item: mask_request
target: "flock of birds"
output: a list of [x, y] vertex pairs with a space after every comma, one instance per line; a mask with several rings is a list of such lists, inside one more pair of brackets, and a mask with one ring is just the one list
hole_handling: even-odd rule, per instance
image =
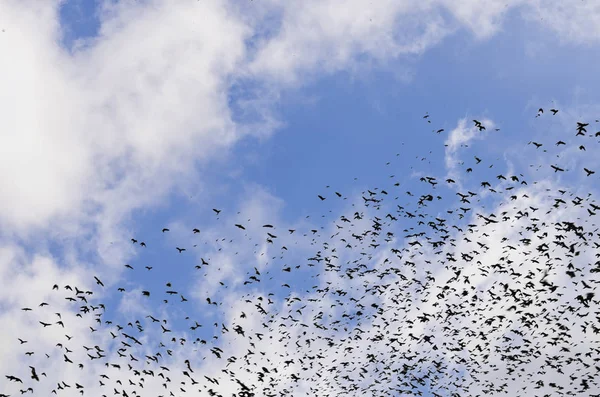
[[[394, 396], [575, 395], [600, 396], [600, 313], [596, 291], [600, 278], [600, 235], [596, 220], [600, 203], [544, 181], [528, 181], [522, 174], [514, 173], [476, 182], [473, 188], [441, 198], [458, 186], [454, 179], [423, 176], [418, 190], [402, 192], [398, 182], [364, 191], [351, 210], [333, 221], [331, 234], [323, 226], [303, 231], [263, 224], [265, 243], [275, 255], [262, 271], [257, 267], [228, 291], [241, 293], [228, 312], [222, 303], [208, 297], [201, 311], [219, 310], [229, 322], [207, 320], [203, 323], [191, 318], [191, 302], [168, 281], [162, 290], [141, 289], [144, 299], [165, 293], [164, 303], [173, 305], [167, 312], [156, 307], [144, 317], [121, 322], [107, 318], [107, 306], [97, 300], [94, 290], [52, 282], [48, 287], [73, 305], [71, 316], [55, 311], [45, 302], [21, 309], [39, 324], [40, 332], [58, 327], [66, 333], [51, 351], [29, 351], [27, 339], [14, 340], [23, 357], [0, 385], [0, 397], [28, 394], [125, 396], [324, 396], [353, 395]], [[600, 132], [588, 134], [589, 123], [577, 123], [573, 136], [557, 142], [530, 142], [544, 157], [548, 146], [568, 146], [583, 151], [597, 141]], [[289, 264], [290, 239], [304, 239], [314, 252], [309, 258]], [[88, 346], [67, 333], [73, 321], [85, 322], [96, 345]], [[460, 178], [472, 178], [486, 162], [477, 155]], [[570, 172], [558, 155], [544, 165], [555, 172]], [[218, 266], [211, 258], [198, 257], [196, 271]], [[319, 201], [347, 198], [338, 191], [316, 195]], [[247, 224], [237, 222], [230, 227], [249, 239]], [[31, 366], [29, 361], [41, 355], [53, 365]], [[96, 275], [92, 284], [106, 294], [109, 287]], [[72, 380], [78, 373], [73, 368], [90, 374], [86, 380]], [[180, 314], [186, 329], [166, 317]], [[496, 213], [485, 213], [486, 203], [495, 203]], [[481, 121], [472, 120], [479, 132], [486, 130]], [[314, 279], [316, 285], [303, 291], [298, 289]], [[590, 168], [581, 169], [588, 178], [595, 174]], [[130, 242], [146, 247], [139, 237]], [[187, 248], [175, 247], [181, 255]], [[199, 228], [190, 233], [201, 235]]]

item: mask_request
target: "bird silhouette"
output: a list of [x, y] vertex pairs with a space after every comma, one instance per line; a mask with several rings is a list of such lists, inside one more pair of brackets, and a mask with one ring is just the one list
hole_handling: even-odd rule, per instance
[[[30, 286], [43, 295], [25, 296], [12, 302], [19, 318], [36, 326], [19, 335], [40, 342], [23, 347], [27, 341], [9, 336], [4, 342], [20, 358], [7, 367], [17, 375], [32, 373], [21, 379], [8, 374], [0, 392], [67, 395], [73, 393], [139, 397], [149, 392], [160, 396], [192, 395], [237, 396], [335, 395], [431, 395], [435, 397], [473, 395], [600, 395], [596, 374], [599, 301], [595, 290], [600, 282], [600, 236], [596, 212], [600, 206], [593, 193], [584, 190], [594, 185], [594, 161], [588, 157], [598, 143], [585, 133], [586, 122], [578, 123], [577, 143], [557, 141], [555, 137], [520, 142], [531, 167], [495, 165], [489, 151], [477, 152], [475, 146], [459, 168], [448, 168], [444, 183], [426, 167], [419, 171], [406, 167], [406, 181], [401, 183], [393, 174], [373, 178], [374, 183], [354, 181], [345, 199], [320, 203], [315, 213], [304, 214], [293, 224], [277, 219], [273, 212], [252, 215], [262, 229], [251, 228], [245, 234], [215, 228], [193, 237], [201, 253], [199, 264], [154, 244], [141, 258], [131, 258], [130, 270], [118, 276], [123, 287], [108, 291], [96, 275], [88, 292], [75, 278], [65, 278], [71, 285], [45, 290], [44, 279]], [[400, 167], [393, 159], [381, 158], [381, 166]], [[35, 296], [48, 301], [32, 310]], [[150, 280], [134, 260], [153, 273]], [[589, 179], [569, 170], [582, 168]], [[417, 165], [426, 154], [414, 153]], [[168, 267], [152, 263], [168, 259]], [[485, 128], [477, 119], [473, 130]]]

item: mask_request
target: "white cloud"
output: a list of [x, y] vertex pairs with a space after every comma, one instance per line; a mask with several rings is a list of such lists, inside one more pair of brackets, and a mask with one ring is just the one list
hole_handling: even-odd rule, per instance
[[473, 121], [464, 118], [459, 120], [456, 128], [449, 132], [448, 137], [445, 142], [445, 164], [447, 172], [446, 178], [453, 179], [460, 188], [462, 185], [461, 181], [462, 177], [458, 167], [462, 164], [461, 159], [460, 152], [467, 150], [471, 142], [475, 140], [480, 140], [487, 136], [488, 131], [495, 129], [494, 121], [487, 119], [478, 120], [485, 129], [483, 130], [477, 127]]
[[576, 4], [560, 1], [548, 1], [538, 0], [528, 4], [531, 8], [533, 12], [522, 13], [527, 19], [538, 22], [545, 27], [555, 32], [557, 40], [565, 44], [574, 42], [580, 44], [590, 45], [598, 43], [600, 39], [600, 4], [593, 1], [581, 1]]
[[[293, 83], [312, 75], [348, 69], [365, 57], [383, 64], [405, 54], [419, 54], [459, 28], [468, 27], [477, 36], [487, 37], [497, 31], [507, 9], [520, 8], [525, 15], [532, 8], [517, 2], [375, 2], [366, 6], [362, 2], [347, 1], [342, 9], [337, 1], [292, 3], [271, 1], [240, 8], [217, 2], [178, 4], [161, 1], [104, 3], [99, 36], [83, 44], [71, 54], [59, 47], [61, 34], [57, 13], [59, 1], [31, 7], [29, 2], [3, 2], [3, 32], [0, 43], [4, 60], [1, 71], [4, 96], [1, 100], [3, 138], [0, 164], [2, 185], [0, 223], [13, 234], [25, 234], [52, 226], [72, 234], [79, 223], [94, 214], [107, 213], [106, 219], [116, 223], [133, 208], [154, 203], [168, 191], [171, 180], [188, 176], [194, 161], [211, 157], [217, 149], [229, 147], [250, 129], [233, 121], [228, 99], [230, 85], [236, 78], [252, 78], [259, 81]], [[279, 125], [270, 113], [270, 104], [277, 99], [277, 85], [268, 89], [270, 100], [241, 100], [240, 105], [261, 115], [263, 130], [270, 131]], [[568, 7], [577, 19], [560, 18], [561, 24], [553, 22], [549, 26], [570, 26], [559, 29], [580, 29], [580, 18], [593, 18], [598, 14], [590, 2], [582, 7]], [[562, 8], [553, 3], [546, 7], [536, 3], [532, 9], [545, 15], [562, 16]], [[442, 7], [456, 18], [455, 23], [443, 18]], [[150, 189], [157, 193], [151, 197], [142, 193]]]
[[[194, 160], [207, 158], [233, 143], [239, 137], [227, 106], [227, 91], [230, 77], [245, 54], [243, 42], [248, 30], [228, 13], [225, 7], [213, 2], [181, 6], [122, 6], [119, 12], [103, 23], [100, 37], [92, 44], [70, 55], [56, 45], [60, 36], [55, 8], [48, 6], [40, 16], [27, 11], [26, 5], [3, 5], [3, 13], [13, 20], [28, 19], [7, 27], [1, 41], [3, 57], [2, 72], [4, 89], [2, 128], [4, 132], [1, 164], [3, 189], [0, 198], [4, 209], [0, 214], [0, 223], [17, 234], [46, 227], [54, 220], [81, 220], [81, 216], [104, 212], [125, 214], [133, 208], [150, 203], [166, 193], [170, 180], [188, 174]], [[149, 188], [157, 193], [153, 196], [144, 194]], [[200, 15], [206, 17], [203, 23], [197, 22]]]
[[527, 2], [520, 0], [508, 0], [464, 1], [458, 2], [443, 0], [439, 2], [459, 21], [459, 23], [469, 29], [476, 38], [481, 39], [485, 39], [497, 33], [501, 28], [505, 16], [508, 11], [514, 8], [519, 8]]
[[362, 57], [374, 59], [383, 64], [402, 55], [420, 54], [452, 31], [430, 2], [405, 1], [397, 2], [392, 1], [374, 2], [367, 5], [359, 1], [312, 1], [300, 3], [292, 3], [273, 1], [263, 7], [275, 7], [281, 16], [277, 34], [272, 37], [262, 37], [258, 39], [261, 44], [250, 67], [251, 72], [255, 75], [286, 83], [299, 83], [301, 76], [335, 72], [344, 69], [352, 68], [353, 64]]
[[[242, 288], [247, 288], [242, 284], [255, 274], [255, 267], [261, 274], [262, 283], [253, 283], [254, 288], [265, 289], [271, 286], [268, 278], [273, 277], [277, 286], [284, 263], [301, 263], [303, 254], [308, 253], [309, 243], [303, 239], [299, 244], [297, 236], [312, 228], [308, 221], [302, 220], [289, 224], [282, 218], [283, 201], [260, 186], [249, 184], [244, 187], [242, 195], [246, 198], [237, 209], [223, 212], [215, 224], [203, 229], [200, 235], [190, 235], [189, 232], [177, 237], [178, 241], [185, 241], [188, 247], [198, 244], [199, 248], [192, 248], [190, 254], [195, 256], [195, 262], [202, 267], [196, 271], [197, 280], [190, 293], [204, 305], [207, 297], [219, 300], [222, 296], [233, 295]], [[267, 243], [267, 232], [278, 236]], [[183, 230], [192, 230], [193, 224], [177, 228]], [[241, 224], [246, 230], [237, 229], [234, 224]], [[205, 259], [210, 265], [202, 265], [201, 258]], [[264, 228], [264, 224], [271, 224], [274, 228]], [[288, 229], [296, 229], [295, 234], [290, 234]], [[226, 289], [218, 283], [224, 282]]]

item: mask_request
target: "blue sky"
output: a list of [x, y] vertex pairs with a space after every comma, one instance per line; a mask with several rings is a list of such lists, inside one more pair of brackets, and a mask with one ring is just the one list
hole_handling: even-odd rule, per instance
[[[94, 288], [92, 275], [98, 275], [106, 284], [99, 297], [115, 322], [145, 321], [146, 312], [169, 319], [169, 328], [188, 337], [212, 338], [213, 322], [226, 323], [237, 315], [251, 295], [274, 293], [271, 298], [284, 309], [288, 293], [308, 298], [312, 287], [331, 281], [362, 291], [356, 281], [338, 279], [306, 262], [336, 230], [340, 215], [363, 211], [361, 195], [368, 189], [386, 189], [399, 205], [415, 206], [406, 191], [424, 195], [430, 186], [418, 179], [427, 175], [437, 177], [436, 193], [445, 197], [428, 205], [427, 213], [444, 218], [452, 207], [446, 200], [460, 191], [479, 189], [481, 180], [497, 183], [496, 174], [519, 175], [519, 179], [575, 189], [581, 197], [597, 188], [597, 181], [579, 174], [558, 175], [528, 166], [544, 160], [528, 141], [545, 141], [545, 148], [570, 170], [596, 166], [593, 150], [560, 153], [553, 142], [574, 131], [575, 121], [589, 121], [591, 134], [599, 112], [596, 91], [600, 81], [596, 71], [600, 10], [591, 3], [565, 11], [558, 2], [488, 2], [404, 1], [369, 5], [333, 1], [288, 5], [274, 0], [253, 4], [226, 2], [104, 1], [76, 0], [23, 5], [13, 1], [1, 6], [3, 36], [0, 50], [7, 61], [0, 73], [10, 95], [0, 96], [3, 116], [0, 184], [8, 188], [0, 196], [0, 281], [21, 280], [0, 296], [0, 315], [11, 322], [11, 335], [28, 324], [29, 339], [37, 334], [18, 309], [48, 297], [45, 288], [67, 280]], [[502, 199], [483, 193], [477, 209], [490, 212], [503, 208]], [[393, 245], [405, 245], [403, 227], [425, 228], [401, 218]], [[179, 295], [165, 298], [161, 291], [168, 280], [189, 301], [182, 306]], [[530, 183], [520, 191], [543, 203], [545, 194]], [[483, 120], [489, 129], [474, 134], [472, 119]], [[21, 352], [4, 344], [0, 352], [10, 359]], [[210, 353], [194, 358], [210, 372]], [[193, 334], [185, 315], [204, 325]], [[261, 283], [243, 284], [259, 268]], [[264, 243], [267, 231], [277, 235], [272, 245]], [[302, 267], [286, 274], [279, 268], [298, 265]], [[458, 188], [443, 183], [449, 177], [457, 179]], [[213, 310], [205, 298], [224, 303]], [[158, 342], [161, 334], [149, 335], [147, 344]], [[130, 242], [131, 237], [147, 244], [146, 249]], [[297, 393], [306, 393], [314, 384], [306, 383]], [[361, 257], [344, 254], [342, 259], [350, 262]], [[82, 330], [75, 330], [79, 338], [91, 338]], [[141, 290], [153, 291], [148, 299], [141, 297]], [[463, 226], [474, 220], [467, 216], [458, 223]], [[202, 258], [211, 263], [197, 271]], [[24, 283], [36, 286], [28, 295]], [[540, 106], [547, 112], [536, 118]], [[474, 174], [463, 174], [470, 165]], [[436, 391], [431, 384], [423, 392]]]

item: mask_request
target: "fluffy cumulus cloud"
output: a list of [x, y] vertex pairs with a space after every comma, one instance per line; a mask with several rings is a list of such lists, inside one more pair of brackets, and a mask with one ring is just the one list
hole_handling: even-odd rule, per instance
[[[374, 59], [384, 63], [406, 54], [420, 53], [463, 26], [484, 37], [495, 31], [507, 9], [520, 8], [523, 14], [542, 13], [547, 17], [562, 15], [559, 5], [522, 6], [517, 2], [376, 2], [367, 6], [360, 2], [305, 2], [298, 4], [272, 1], [253, 6], [236, 6], [220, 2], [148, 2], [106, 2], [102, 8], [99, 36], [79, 44], [72, 52], [60, 47], [61, 31], [58, 16], [60, 2], [5, 2], [2, 6], [2, 50], [3, 108], [2, 183], [2, 223], [10, 233], [22, 234], [41, 229], [56, 220], [77, 222], [99, 212], [107, 212], [116, 223], [130, 209], [148, 204], [168, 190], [168, 181], [189, 175], [193, 162], [210, 156], [216, 149], [230, 147], [247, 130], [233, 121], [228, 91], [238, 78], [285, 83], [298, 82], [302, 76], [346, 70], [362, 59]], [[590, 4], [586, 12], [570, 7], [580, 18], [562, 18], [561, 24], [549, 23], [553, 27], [567, 25], [579, 30], [580, 19], [597, 15]], [[445, 8], [455, 19], [442, 16]], [[156, 195], [143, 194], [151, 188]]]
[[[2, 180], [7, 189], [2, 189], [2, 223], [16, 234], [47, 227], [53, 219], [70, 220], [105, 212], [117, 219], [135, 207], [150, 202], [168, 189], [168, 180], [188, 174], [193, 160], [206, 158], [213, 152], [234, 142], [238, 136], [227, 105], [228, 81], [246, 52], [242, 45], [248, 30], [227, 12], [226, 7], [215, 2], [184, 7], [161, 5], [121, 6], [106, 15], [100, 34], [94, 42], [72, 54], [57, 45], [61, 35], [56, 6], [46, 1], [37, 14], [19, 3], [2, 5], [7, 19], [2, 46], [3, 56], [4, 96]], [[198, 24], [199, 14], [207, 20]], [[155, 195], [145, 194], [150, 189]]]

